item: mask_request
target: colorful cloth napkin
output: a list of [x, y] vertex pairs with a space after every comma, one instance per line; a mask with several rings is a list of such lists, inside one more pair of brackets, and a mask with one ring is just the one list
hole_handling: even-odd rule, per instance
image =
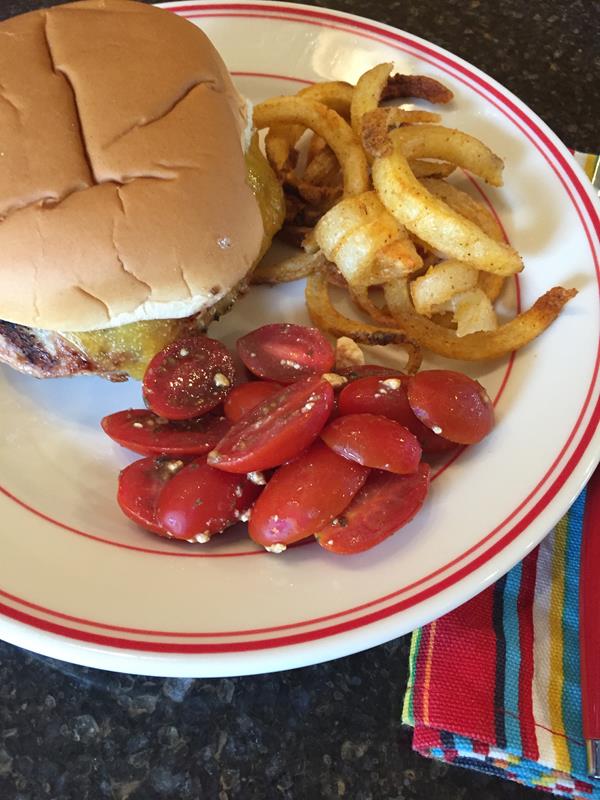
[[[582, 735], [578, 631], [578, 586], [584, 492], [541, 545], [494, 585], [458, 609], [412, 634], [409, 683], [404, 703], [403, 722], [414, 727], [413, 748], [421, 754], [553, 792], [559, 796], [600, 800], [600, 781], [594, 782], [587, 778], [585, 746]], [[574, 154], [591, 179], [599, 157]]]

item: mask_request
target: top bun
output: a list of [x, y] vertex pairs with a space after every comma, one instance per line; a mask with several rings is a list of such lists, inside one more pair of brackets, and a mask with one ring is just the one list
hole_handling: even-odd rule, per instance
[[18, 16], [0, 24], [0, 318], [31, 327], [68, 331], [101, 329], [139, 320], [188, 316], [214, 304], [245, 277], [260, 252], [264, 226], [256, 200], [247, 182], [244, 147], [248, 127], [247, 106], [236, 91], [224, 63], [206, 36], [195, 26], [171, 12], [128, 0], [86, 0]]

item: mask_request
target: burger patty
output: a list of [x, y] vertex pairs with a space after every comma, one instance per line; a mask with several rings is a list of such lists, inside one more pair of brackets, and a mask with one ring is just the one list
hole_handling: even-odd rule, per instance
[[58, 332], [30, 328], [9, 322], [0, 321], [0, 360], [15, 369], [38, 378], [53, 377], [61, 377], [76, 374], [92, 373], [96, 371], [94, 364], [90, 361]]
[[[124, 364], [135, 360], [138, 355], [135, 351], [124, 352], [123, 349], [105, 352], [98, 358], [73, 342], [74, 335], [41, 329], [32, 328], [0, 320], [0, 361], [21, 372], [37, 378], [64, 377], [82, 374], [95, 374], [113, 381], [125, 381], [129, 376]], [[204, 332], [210, 324], [231, 308], [238, 296], [246, 290], [248, 284], [244, 280], [211, 307], [195, 315], [182, 319], [178, 328], [178, 335], [187, 335]]]

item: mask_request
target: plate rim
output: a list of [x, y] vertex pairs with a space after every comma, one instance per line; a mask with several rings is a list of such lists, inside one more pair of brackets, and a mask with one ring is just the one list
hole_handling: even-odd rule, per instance
[[[69, 650], [69, 660], [93, 666], [137, 672], [143, 663], [141, 674], [174, 675], [222, 675], [245, 674], [259, 671], [281, 669], [315, 663], [332, 657], [344, 655], [375, 645], [406, 632], [406, 627], [394, 624], [404, 611], [384, 608], [384, 617], [374, 621], [349, 620], [355, 635], [349, 636], [347, 631], [324, 633], [322, 629], [304, 635], [312, 642], [318, 640], [321, 646], [301, 655], [297, 645], [280, 640], [268, 646], [275, 658], [267, 657], [265, 642], [254, 642], [251, 650], [232, 651], [226, 647], [215, 651], [183, 652], [179, 650], [170, 652], [153, 641], [152, 648], [143, 654], [137, 649], [131, 649], [131, 641], [125, 646], [101, 641], [94, 636], [88, 644], [71, 635], [67, 636], [58, 631], [39, 631], [29, 639], [36, 640], [32, 650], [65, 659], [65, 651]], [[428, 608], [438, 605], [436, 616], [463, 602], [497, 578], [519, 560], [541, 540], [578, 494], [600, 458], [600, 441], [597, 424], [600, 408], [600, 399], [594, 408], [581, 439], [550, 487], [533, 507], [540, 510], [529, 523], [544, 521], [537, 533], [526, 542], [520, 542], [527, 530], [523, 521], [519, 522], [521, 529], [498, 551], [484, 559], [481, 569], [502, 560], [503, 564], [482, 581], [474, 580], [480, 568], [470, 569], [471, 578], [466, 589], [464, 577], [452, 581], [451, 585], [434, 592], [424, 601], [415, 601], [410, 609], [417, 626], [432, 617]], [[572, 172], [572, 188], [585, 190], [580, 197], [591, 225], [598, 225], [597, 208], [587, 177], [571, 157], [568, 150], [541, 119], [507, 89], [477, 68], [450, 52], [424, 39], [388, 25], [346, 12], [294, 3], [238, 1], [234, 3], [186, 1], [160, 4], [170, 10], [182, 12], [220, 10], [226, 12], [223, 16], [240, 16], [239, 10], [269, 12], [270, 19], [277, 18], [272, 12], [284, 10], [291, 13], [298, 22], [308, 22], [307, 16], [326, 21], [335, 21], [365, 28], [388, 39], [387, 44], [394, 44], [390, 39], [401, 37], [411, 45], [418, 44], [441, 56], [453, 69], [457, 66], [482, 80], [499, 94], [500, 102], [511, 101], [512, 109], [527, 114], [527, 122], [532, 122], [548, 141], [550, 151], [564, 160], [565, 173]], [[5, 604], [0, 604], [3, 617], [12, 615], [18, 631], [10, 623], [2, 638], [26, 646], [21, 628], [31, 629], [31, 620], [17, 622], [16, 615], [6, 614]], [[593, 252], [593, 240], [585, 224], [581, 209], [571, 195], [571, 200], [581, 219]], [[563, 479], [551, 498], [552, 508], [549, 513], [545, 498], [564, 475]], [[450, 593], [454, 594], [452, 601], [439, 611], [440, 600]], [[598, 385], [598, 353], [596, 367], [589, 393]], [[547, 160], [568, 192], [565, 182], [548, 158]], [[564, 455], [563, 450], [547, 472], [551, 472]], [[575, 458], [574, 473], [568, 467]], [[120, 658], [133, 662], [124, 666]], [[306, 639], [300, 648], [305, 651]], [[510, 530], [497, 544], [504, 541]], [[596, 276], [598, 280], [598, 267], [596, 263]]]

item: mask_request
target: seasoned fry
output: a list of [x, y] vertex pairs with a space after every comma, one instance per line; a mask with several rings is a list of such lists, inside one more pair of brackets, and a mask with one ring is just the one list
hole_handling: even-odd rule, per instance
[[[265, 140], [265, 146], [267, 157], [278, 175], [284, 175], [294, 169], [297, 161], [297, 153], [294, 149], [307, 127], [301, 124], [274, 125], [269, 131]], [[353, 88], [350, 84], [343, 82], [326, 82], [311, 85], [299, 91], [297, 96], [317, 101], [336, 111], [347, 120], [350, 115], [350, 106]]]
[[454, 296], [451, 302], [454, 308], [453, 318], [456, 325], [456, 334], [458, 338], [481, 331], [492, 331], [498, 327], [498, 321], [490, 299], [481, 288], [477, 287]]
[[556, 318], [566, 303], [577, 294], [577, 290], [554, 287], [539, 298], [530, 309], [492, 331], [481, 331], [460, 337], [454, 331], [449, 330], [414, 312], [400, 310], [386, 320], [388, 325], [394, 325], [412, 340], [433, 352], [451, 359], [476, 361], [501, 357], [521, 348], [541, 334]]
[[[423, 185], [432, 193], [444, 201], [453, 209], [477, 225], [491, 238], [500, 242], [505, 241], [504, 233], [498, 221], [489, 209], [481, 203], [475, 200], [468, 194], [445, 181], [430, 178], [422, 180]], [[492, 303], [500, 296], [506, 278], [487, 272], [480, 272], [478, 285], [486, 294]]]
[[307, 164], [306, 168], [303, 175], [303, 180], [308, 183], [319, 186], [326, 185], [331, 185], [337, 178], [339, 174], [339, 166], [335, 155], [329, 146], [325, 146], [322, 150], [315, 155]]
[[473, 222], [485, 232], [489, 237], [499, 241], [505, 241], [503, 232], [497, 220], [487, 207], [474, 199], [467, 193], [445, 181], [430, 177], [426, 177], [420, 181], [428, 191], [441, 199], [454, 210]]
[[373, 158], [391, 154], [393, 148], [389, 136], [389, 131], [393, 128], [408, 124], [429, 123], [438, 123], [441, 119], [440, 115], [432, 112], [413, 110], [405, 110], [397, 107], [383, 108], [379, 107], [367, 112], [361, 118], [360, 130], [361, 140], [367, 155]]
[[[451, 257], [483, 270], [502, 275], [513, 274], [523, 269], [521, 258], [513, 248], [504, 243], [495, 241], [481, 231], [479, 227], [454, 211], [444, 202], [430, 193], [413, 175], [402, 149], [406, 132], [423, 130], [423, 127], [398, 129], [390, 133], [395, 148], [392, 155], [376, 159], [373, 164], [373, 181], [378, 194], [383, 203], [401, 224], [429, 245]], [[415, 152], [414, 156], [431, 155], [430, 152]]]
[[407, 74], [395, 74], [387, 78], [380, 100], [407, 98], [423, 99], [434, 104], [447, 104], [453, 99], [454, 95], [449, 89], [435, 79], [426, 76]]
[[307, 277], [306, 292], [306, 300], [310, 316], [314, 324], [318, 327], [337, 337], [347, 336], [357, 342], [367, 345], [382, 345], [395, 344], [404, 348], [407, 353], [408, 361], [404, 369], [411, 374], [417, 371], [422, 361], [422, 355], [419, 347], [405, 335], [402, 331], [377, 327], [353, 320], [342, 315], [333, 307], [329, 295], [327, 278], [320, 272], [316, 272]]
[[448, 177], [456, 169], [456, 165], [443, 161], [431, 161], [420, 159], [409, 159], [409, 165], [414, 175], [418, 178], [436, 178], [440, 179]]
[[[409, 372], [421, 366], [421, 347], [450, 359], [479, 360], [501, 357], [529, 343], [550, 325], [576, 291], [555, 287], [538, 299], [530, 309], [499, 327], [493, 303], [500, 296], [506, 277], [523, 270], [522, 258], [508, 242], [497, 217], [485, 205], [443, 179], [460, 166], [494, 186], [502, 186], [503, 161], [484, 144], [469, 134], [441, 126], [439, 115], [427, 111], [380, 106], [382, 100], [417, 97], [433, 103], [449, 103], [454, 94], [436, 80], [424, 76], [390, 75], [393, 64], [382, 63], [364, 73], [355, 86], [335, 81], [312, 85], [290, 98], [275, 98], [255, 106], [256, 129], [269, 128], [266, 140], [268, 158], [276, 170], [285, 192], [287, 213], [282, 236], [302, 247], [304, 252], [275, 266], [257, 268], [254, 281], [276, 283], [307, 276], [306, 300], [313, 323], [337, 337], [349, 337], [347, 344], [359, 352], [358, 344], [398, 344], [407, 351]], [[374, 326], [348, 318], [335, 309], [328, 294], [329, 282], [346, 289], [357, 308], [372, 318]], [[298, 170], [298, 142], [306, 130], [312, 130], [304, 170]], [[369, 287], [381, 289], [386, 303], [380, 307], [371, 297]]]
[[381, 276], [381, 282], [384, 283], [405, 277], [423, 268], [423, 261], [406, 229], [399, 227], [398, 238], [375, 253], [376, 273]]
[[415, 279], [410, 285], [411, 296], [415, 310], [420, 314], [429, 316], [441, 306], [457, 294], [475, 288], [478, 280], [478, 271], [462, 262], [453, 260], [446, 260], [428, 269], [425, 275]]
[[[372, 301], [369, 292], [369, 287], [361, 286], [349, 287], [351, 299], [359, 310], [364, 312], [370, 316], [373, 321], [386, 327], [395, 326], [395, 321], [386, 310]], [[398, 281], [406, 285], [406, 281]], [[385, 285], [388, 286], [393, 285], [390, 283]]]
[[503, 161], [478, 139], [464, 132], [438, 125], [420, 125], [405, 127], [390, 133], [396, 147], [407, 159], [416, 158], [433, 158], [445, 160], [464, 168], [481, 178], [492, 186], [502, 186]]
[[276, 284], [294, 281], [306, 277], [314, 270], [322, 267], [326, 260], [323, 254], [320, 251], [313, 254], [301, 253], [286, 259], [276, 264], [268, 265], [259, 265], [252, 274], [251, 284]]
[[388, 309], [393, 319], [395, 319], [407, 311], [413, 311], [412, 301], [411, 299], [408, 281], [407, 279], [400, 279], [395, 281], [387, 283], [383, 286], [384, 297]]
[[303, 130], [301, 126], [281, 125], [273, 125], [268, 132], [265, 139], [265, 149], [268, 160], [278, 176], [282, 177], [293, 170], [296, 166], [298, 153], [294, 150], [294, 146], [302, 134]]
[[351, 106], [351, 125], [356, 136], [360, 141], [362, 122], [365, 114], [376, 109], [379, 105], [382, 93], [387, 83], [389, 75], [393, 67], [393, 63], [382, 63], [365, 72], [360, 78], [353, 92]]
[[[333, 253], [341, 243], [345, 236], [360, 226], [376, 219], [384, 213], [385, 209], [375, 192], [369, 191], [352, 198], [343, 199], [320, 220], [315, 229], [315, 236], [320, 246], [326, 254]], [[329, 260], [333, 260], [330, 255], [328, 255]]]
[[350, 83], [338, 81], [316, 83], [301, 90], [296, 95], [319, 102], [329, 107], [348, 120], [350, 117], [350, 110], [354, 88]]
[[404, 275], [422, 266], [422, 260], [406, 232], [386, 210], [373, 191], [343, 200], [323, 216], [315, 228], [315, 239], [329, 261], [334, 262], [347, 281], [353, 285], [370, 285], [384, 282]]
[[265, 101], [255, 106], [253, 118], [255, 127], [259, 129], [282, 123], [300, 124], [314, 131], [325, 139], [337, 157], [343, 174], [344, 195], [360, 194], [369, 188], [368, 168], [366, 158], [350, 127], [336, 112], [317, 102], [295, 97], [281, 97]]

